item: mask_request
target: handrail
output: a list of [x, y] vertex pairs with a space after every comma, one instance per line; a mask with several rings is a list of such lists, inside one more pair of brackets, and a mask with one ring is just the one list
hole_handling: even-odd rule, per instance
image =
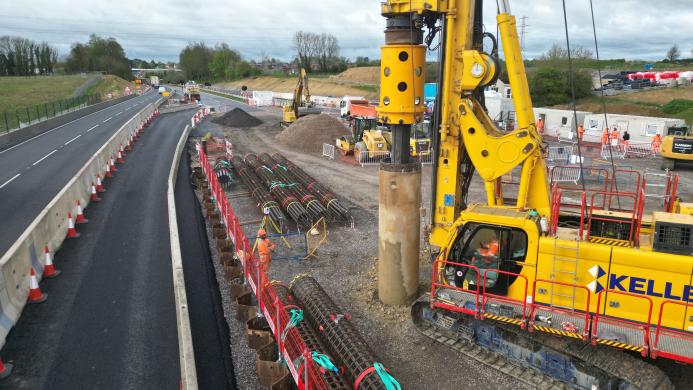
[[[485, 311], [484, 307], [486, 302], [486, 297], [491, 297], [491, 298], [503, 301], [516, 303], [518, 302], [522, 303], [522, 327], [524, 327], [527, 316], [527, 304], [526, 299], [528, 286], [529, 284], [528, 279], [525, 275], [496, 269], [486, 269], [483, 274], [482, 305], [481, 309], [482, 313], [481, 319]], [[489, 293], [486, 291], [487, 285], [487, 275], [490, 271], [498, 274], [502, 274], [508, 276], [515, 276], [524, 279], [524, 291], [522, 295], [523, 299], [519, 300], [500, 295]]]
[[[647, 356], [649, 348], [649, 337], [652, 315], [653, 301], [650, 297], [639, 294], [609, 289], [604, 289], [597, 294], [598, 297], [597, 306], [594, 316], [592, 336], [592, 344], [596, 343], [598, 338], [599, 322], [600, 317], [606, 317], [605, 320], [638, 326], [643, 328], [644, 334], [644, 340], [642, 353], [643, 357]], [[646, 300], [649, 303], [647, 323], [642, 323], [630, 320], [626, 320], [618, 317], [608, 316], [605, 314], [600, 314], [602, 296], [607, 293], [628, 296], [634, 298]], [[606, 306], [604, 309], [604, 313], [606, 313]]]
[[589, 336], [589, 330], [591, 313], [590, 311], [591, 295], [589, 289], [584, 286], [569, 283], [544, 279], [535, 279], [533, 283], [532, 300], [529, 317], [532, 321], [536, 308], [539, 307], [549, 308], [552, 310], [570, 313], [576, 313], [574, 306], [570, 311], [560, 307], [559, 307], [537, 303], [536, 297], [537, 285], [539, 283], [546, 283], [553, 284], [584, 290], [586, 294], [586, 301], [584, 313], [585, 321], [585, 326], [583, 332], [583, 339], [587, 339]]

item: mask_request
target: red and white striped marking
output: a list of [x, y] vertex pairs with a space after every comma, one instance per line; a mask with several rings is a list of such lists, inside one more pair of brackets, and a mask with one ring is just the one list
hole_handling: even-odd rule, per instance
[[48, 278], [53, 278], [59, 275], [61, 271], [56, 269], [53, 263], [51, 254], [47, 243], [44, 248], [45, 260], [43, 275], [43, 277]]
[[28, 299], [28, 303], [40, 303], [44, 302], [47, 298], [47, 294], [43, 294], [40, 289], [35, 271], [33, 267], [30, 267], [30, 287]]

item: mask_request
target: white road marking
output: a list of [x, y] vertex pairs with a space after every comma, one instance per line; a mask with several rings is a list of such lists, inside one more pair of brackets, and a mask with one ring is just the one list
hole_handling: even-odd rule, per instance
[[81, 134], [80, 134], [76, 136], [65, 143], [64, 144], [64, 145], [68, 145], [69, 144], [80, 137], [81, 137]]
[[87, 133], [99, 126], [98, 124], [94, 126], [87, 130], [86, 133]]
[[110, 117], [106, 119], [101, 123], [105, 123], [112, 119], [114, 117]]
[[123, 113], [123, 111], [121, 111], [116, 114], [114, 115], [117, 116]]
[[57, 149], [56, 149], [46, 155], [32, 164], [32, 166], [35, 166], [53, 154], [57, 152]]
[[[61, 128], [65, 126], [83, 119], [98, 113], [112, 108], [119, 105], [130, 102], [128, 101], [121, 102], [109, 107], [106, 107], [102, 109], [87, 115], [78, 118], [40, 134], [33, 137], [18, 144], [3, 150], [0, 153], [1, 154], [5, 153], [31, 141], [35, 139], [43, 136]], [[132, 99], [138, 99], [136, 97]]]
[[1, 185], [0, 184], [0, 189], [1, 189], [18, 177], [20, 176], [20, 173], [19, 173], [14, 176]]

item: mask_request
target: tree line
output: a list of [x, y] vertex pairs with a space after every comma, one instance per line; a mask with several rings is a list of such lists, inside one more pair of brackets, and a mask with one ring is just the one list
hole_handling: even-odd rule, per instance
[[115, 38], [102, 38], [92, 33], [87, 43], [76, 43], [72, 45], [70, 53], [65, 64], [65, 69], [67, 73], [93, 72], [99, 71], [108, 74], [112, 74], [128, 80], [132, 79], [132, 74], [130, 69], [131, 65], [122, 47]]
[[226, 80], [249, 77], [259, 74], [259, 70], [253, 68], [248, 62], [243, 60], [239, 52], [230, 48], [228, 44], [224, 43], [219, 44], [214, 47], [209, 47], [203, 42], [191, 42], [181, 52], [179, 56], [179, 63], [187, 80], [203, 81]]
[[309, 32], [299, 31], [294, 34], [293, 42], [296, 52], [299, 67], [303, 68], [308, 72], [315, 70], [322, 73], [331, 72], [340, 72], [347, 69], [347, 59], [339, 57], [340, 47], [337, 39], [334, 35], [325, 33], [320, 34]]
[[45, 42], [38, 42], [25, 38], [13, 36], [2, 36], [0, 39], [0, 76], [26, 76], [52, 74], [58, 59], [58, 54], [56, 49]]

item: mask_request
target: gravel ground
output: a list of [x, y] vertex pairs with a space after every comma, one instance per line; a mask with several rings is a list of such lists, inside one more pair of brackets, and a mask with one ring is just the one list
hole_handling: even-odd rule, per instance
[[[270, 276], [288, 283], [299, 273], [309, 273], [317, 279], [344, 311], [351, 314], [353, 322], [380, 358], [406, 389], [457, 389], [462, 384], [473, 389], [526, 389], [526, 386], [495, 370], [487, 368], [419, 334], [410, 320], [409, 307], [388, 307], [380, 304], [375, 295], [376, 283], [375, 267], [377, 252], [377, 205], [378, 167], [361, 168], [341, 161], [331, 161], [320, 157], [321, 149], [310, 153], [300, 153], [289, 150], [274, 142], [274, 136], [282, 130], [277, 124], [281, 117], [272, 112], [252, 112], [266, 124], [250, 129], [237, 129], [219, 126], [207, 121], [203, 131], [222, 132], [234, 144], [234, 154], [241, 155], [251, 152], [280, 152], [297, 165], [329, 187], [349, 205], [354, 216], [355, 228], [329, 225], [326, 243], [317, 251], [317, 257], [304, 261], [274, 260]], [[239, 386], [257, 386], [252, 351], [248, 352], [243, 338], [244, 327], [233, 319], [234, 304], [228, 299], [227, 283], [223, 279], [223, 271], [216, 262], [217, 273], [232, 336], [231, 344]], [[252, 198], [239, 197], [232, 200], [232, 204], [241, 221], [257, 220], [261, 217]], [[660, 358], [656, 362], [669, 372], [672, 379], [685, 387], [690, 382], [692, 373]], [[427, 291], [430, 280], [430, 264], [424, 252], [420, 264], [420, 292]], [[682, 171], [679, 192], [684, 199], [692, 199], [693, 175]], [[431, 167], [426, 165], [423, 170], [423, 206], [429, 208]], [[484, 201], [484, 194], [480, 181], [475, 177], [469, 196], [470, 201]], [[637, 169], [655, 168], [660, 162], [651, 160], [626, 160], [627, 164]], [[252, 238], [258, 227], [258, 223], [245, 225], [245, 232]], [[226, 195], [240, 194], [248, 190], [240, 183]], [[282, 244], [278, 247], [275, 257], [281, 257]]]

